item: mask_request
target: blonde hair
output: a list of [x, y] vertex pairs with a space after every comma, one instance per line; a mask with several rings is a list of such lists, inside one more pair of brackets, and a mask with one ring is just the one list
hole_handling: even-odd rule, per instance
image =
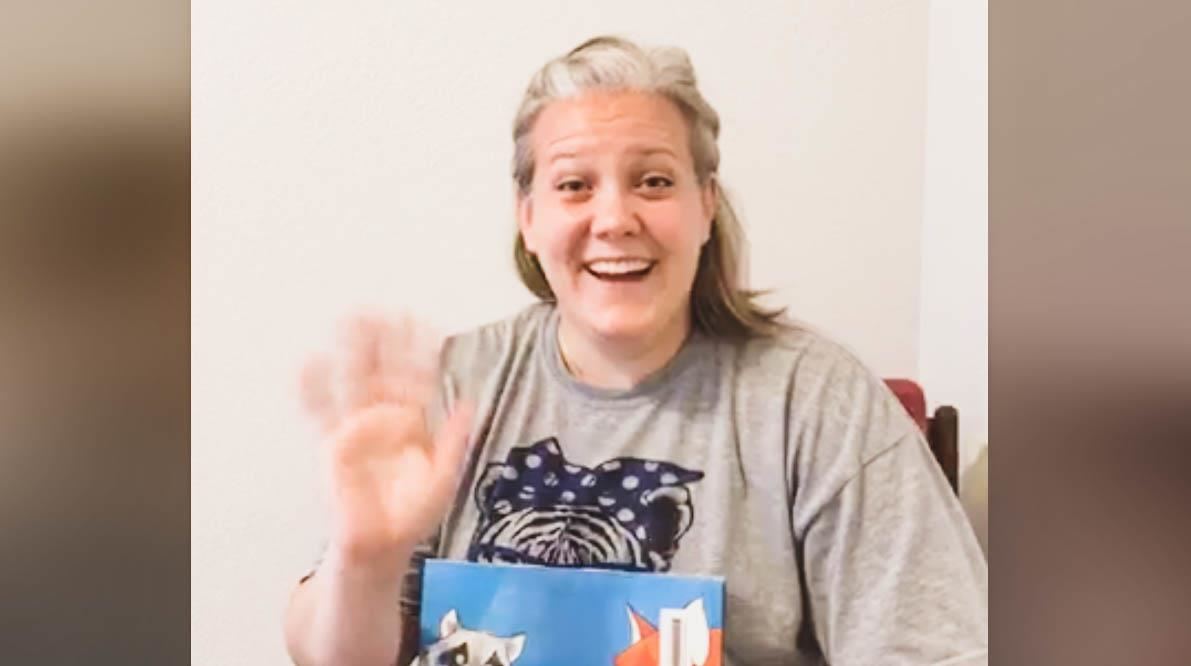
[[[687, 54], [679, 48], [645, 49], [623, 38], [603, 36], [588, 40], [565, 55], [550, 61], [533, 76], [517, 113], [513, 131], [514, 147], [513, 176], [521, 196], [528, 195], [533, 178], [534, 162], [529, 136], [539, 112], [551, 101], [572, 97], [592, 89], [634, 90], [662, 95], [672, 101], [682, 113], [690, 129], [690, 147], [698, 182], [714, 187], [717, 203], [709, 239], [701, 250], [690, 298], [692, 325], [699, 331], [713, 336], [738, 337], [772, 334], [783, 327], [779, 320], [785, 310], [768, 310], [754, 302], [761, 293], [743, 288], [741, 273], [745, 242], [743, 229], [716, 177], [720, 159], [717, 143], [720, 125], [718, 114], [699, 93], [694, 69]], [[520, 232], [515, 235], [514, 256], [521, 281], [540, 299], [550, 302], [557, 300], [536, 257], [527, 250]]]

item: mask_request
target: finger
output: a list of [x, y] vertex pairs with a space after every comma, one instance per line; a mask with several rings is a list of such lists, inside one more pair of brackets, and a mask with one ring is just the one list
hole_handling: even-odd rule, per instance
[[429, 329], [406, 315], [385, 327], [380, 338], [380, 357], [381, 373], [384, 378], [386, 391], [391, 400], [423, 408], [433, 398], [438, 387], [438, 357], [436, 337]]
[[339, 419], [338, 409], [332, 387], [332, 364], [326, 356], [318, 355], [308, 360], [301, 371], [299, 381], [300, 398], [304, 409], [313, 418], [324, 433], [330, 432], [337, 426]]
[[437, 492], [445, 494], [454, 492], [463, 469], [475, 410], [469, 403], [459, 402], [447, 417], [435, 439], [434, 449], [431, 453], [435, 472], [434, 484]]
[[341, 335], [343, 396], [348, 410], [362, 409], [384, 400], [384, 379], [380, 371], [379, 346], [379, 334], [384, 322], [373, 316], [354, 316], [344, 324]]

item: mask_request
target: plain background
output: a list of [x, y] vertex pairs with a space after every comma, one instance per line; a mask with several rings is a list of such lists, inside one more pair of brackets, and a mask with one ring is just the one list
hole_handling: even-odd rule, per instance
[[[508, 315], [531, 300], [512, 270], [511, 118], [529, 76], [543, 61], [598, 33], [613, 32], [650, 44], [675, 44], [689, 50], [706, 95], [723, 117], [721, 174], [741, 213], [751, 241], [751, 282], [775, 290], [771, 300], [847, 344], [879, 374], [922, 380], [932, 404], [951, 403], [960, 409], [963, 466], [970, 472], [987, 439], [987, 282], [986, 3], [908, 1], [752, 3], [729, 10], [714, 1], [648, 4], [609, 1], [583, 11], [538, 1], [509, 6], [474, 4], [466, 12], [428, 3], [312, 5], [219, 1], [197, 5], [192, 13], [192, 664], [285, 664], [279, 620], [288, 592], [317, 551], [324, 518], [315, 486], [314, 432], [298, 411], [295, 375], [305, 355], [329, 345], [335, 322], [360, 306], [410, 311], [450, 332]], [[980, 514], [986, 498], [968, 496], [968, 510]]]

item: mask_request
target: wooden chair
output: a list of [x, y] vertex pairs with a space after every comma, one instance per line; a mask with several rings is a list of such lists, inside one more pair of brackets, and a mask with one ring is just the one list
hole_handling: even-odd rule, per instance
[[958, 413], [954, 407], [947, 405], [939, 406], [931, 416], [927, 414], [926, 403], [923, 390], [915, 381], [907, 379], [886, 379], [885, 383], [889, 387], [924, 433], [930, 449], [943, 470], [944, 474], [954, 491], [958, 492]]

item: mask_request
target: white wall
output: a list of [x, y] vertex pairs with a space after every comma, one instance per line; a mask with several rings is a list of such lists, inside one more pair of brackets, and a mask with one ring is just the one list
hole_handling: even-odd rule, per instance
[[[758, 56], [743, 58], [710, 50], [704, 60], [719, 64], [726, 87], [715, 99], [729, 123], [724, 138], [725, 178], [738, 192], [752, 247], [752, 274], [756, 287], [778, 287], [777, 301], [847, 344], [883, 376], [915, 377], [917, 370], [921, 226], [926, 92], [927, 2], [870, 1], [866, 2], [805, 2], [781, 31], [760, 27], [761, 35], [741, 42], [758, 46], [742, 49]], [[742, 74], [750, 63], [763, 72]]]
[[918, 321], [934, 301], [920, 300], [923, 200], [926, 123], [928, 18], [927, 0], [851, 2], [754, 2], [729, 5], [713, 0], [644, 3], [614, 0], [577, 7], [539, 0], [516, 3], [469, 3], [466, 11], [426, 2], [308, 3], [214, 0], [193, 6], [192, 662], [201, 666], [286, 664], [278, 621], [287, 593], [316, 549], [324, 518], [314, 490], [314, 437], [298, 410], [293, 381], [302, 357], [328, 340], [333, 322], [358, 304], [405, 307], [450, 331], [506, 315], [530, 300], [511, 271], [510, 120], [520, 94], [537, 65], [594, 34], [611, 31], [644, 41], [679, 44], [691, 52], [708, 96], [724, 116], [723, 177], [737, 199], [753, 241], [752, 272], [756, 285], [777, 287], [776, 300], [791, 305], [797, 315], [838, 336], [883, 375], [917, 375], [919, 335], [944, 335]]
[[926, 172], [922, 237], [920, 345], [920, 380], [948, 401], [961, 403], [967, 458], [974, 457], [988, 436], [987, 379], [988, 192], [987, 176], [987, 1], [978, 0], [969, 2], [933, 2], [930, 11], [930, 44], [926, 150]]
[[932, 409], [940, 402], [956, 405], [959, 409], [961, 479], [964, 504], [987, 551], [988, 344], [987, 289], [988, 285], [987, 88], [987, 0], [937, 0], [930, 5], [925, 189], [922, 234], [922, 269], [919, 350], [920, 381], [925, 386]]

